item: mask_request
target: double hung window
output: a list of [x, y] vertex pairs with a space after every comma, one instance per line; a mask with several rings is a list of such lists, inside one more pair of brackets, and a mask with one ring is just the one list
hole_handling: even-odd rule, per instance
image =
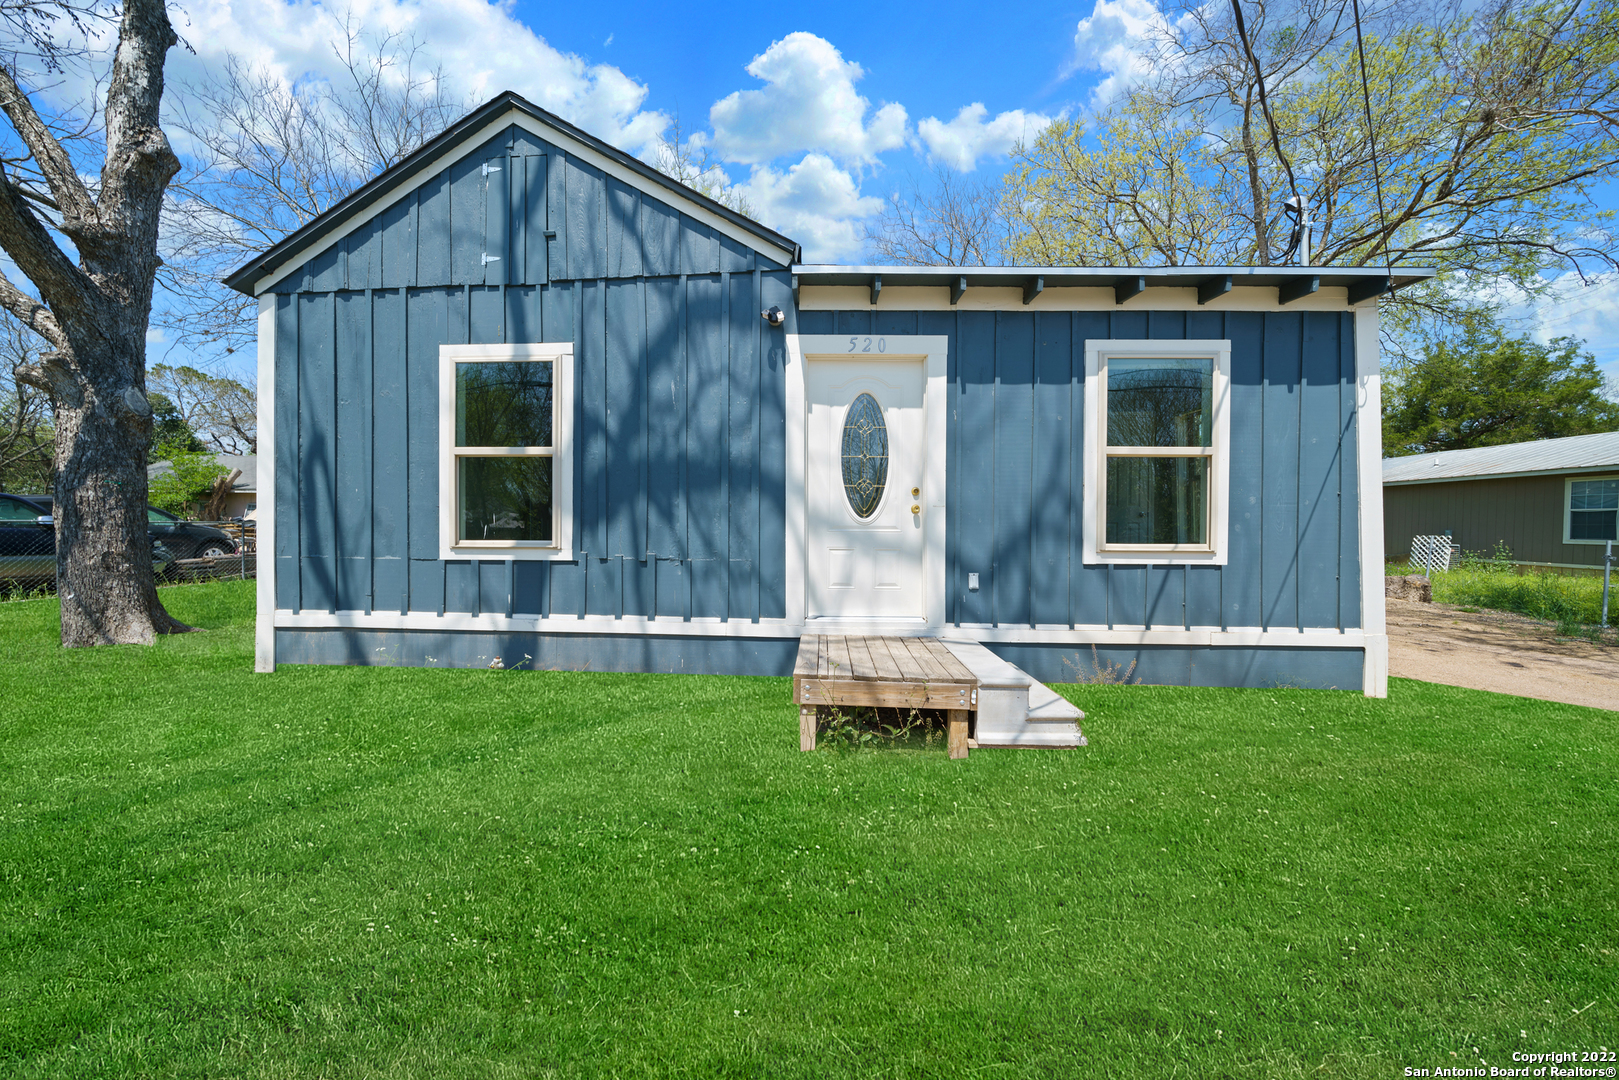
[[1225, 563], [1226, 554], [1229, 423], [1229, 341], [1116, 341], [1087, 342], [1084, 561], [1088, 563]]
[[1619, 540], [1619, 476], [1589, 479], [1574, 479], [1566, 482], [1565, 543], [1603, 543], [1610, 540]]
[[571, 384], [572, 346], [567, 344], [528, 345], [442, 346], [440, 352], [441, 558], [571, 558]]

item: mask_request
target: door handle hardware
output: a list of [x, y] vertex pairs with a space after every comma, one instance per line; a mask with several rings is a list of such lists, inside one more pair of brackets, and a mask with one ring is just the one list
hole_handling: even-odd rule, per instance
[[913, 487], [910, 495], [914, 498], [918, 498], [920, 495], [920, 487]]
[[921, 513], [921, 508], [920, 504], [913, 504], [910, 511], [913, 515], [917, 515]]

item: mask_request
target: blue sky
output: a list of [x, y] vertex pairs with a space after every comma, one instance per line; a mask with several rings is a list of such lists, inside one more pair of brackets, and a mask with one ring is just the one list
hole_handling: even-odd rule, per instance
[[[985, 5], [980, 3], [768, 5], [728, 4], [634, 6], [473, 0], [364, 0], [326, 5], [308, 0], [182, 0], [175, 23], [196, 53], [172, 52], [168, 71], [172, 90], [216, 67], [231, 53], [290, 80], [338, 75], [330, 43], [345, 12], [370, 29], [390, 29], [417, 37], [429, 63], [442, 64], [454, 88], [480, 101], [509, 88], [631, 152], [650, 158], [675, 117], [707, 143], [764, 221], [804, 244], [809, 260], [854, 261], [862, 257], [861, 226], [879, 212], [883, 198], [935, 161], [994, 177], [1007, 167], [1006, 152], [1017, 138], [1031, 139], [1051, 118], [1081, 112], [1097, 91], [1127, 80], [1140, 59], [1140, 31], [1159, 15], [1154, 0], [1085, 0], [1078, 4]], [[1522, 328], [1546, 337], [1566, 333], [1585, 338], [1611, 373], [1619, 377], [1619, 278], [1605, 278], [1595, 290], [1564, 281], [1555, 302], [1518, 310]]]

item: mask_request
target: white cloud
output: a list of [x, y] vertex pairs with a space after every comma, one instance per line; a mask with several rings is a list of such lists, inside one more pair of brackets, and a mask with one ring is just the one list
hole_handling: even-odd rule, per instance
[[1503, 320], [1513, 327], [1513, 332], [1526, 332], [1542, 344], [1564, 336], [1582, 340], [1611, 380], [1619, 387], [1619, 272], [1591, 275], [1587, 284], [1575, 273], [1564, 273], [1552, 280], [1550, 294], [1532, 301], [1510, 285], [1494, 291], [1492, 296], [1504, 303]]
[[1093, 93], [1097, 101], [1110, 100], [1138, 80], [1149, 70], [1152, 38], [1171, 29], [1163, 13], [1152, 0], [1095, 0], [1092, 14], [1077, 23], [1072, 53], [1059, 73], [1059, 78], [1066, 78], [1079, 71], [1101, 72], [1103, 76]]
[[747, 163], [763, 163], [785, 154], [819, 150], [846, 162], [869, 163], [877, 153], [904, 145], [908, 115], [900, 104], [885, 104], [866, 120], [871, 103], [855, 91], [855, 83], [865, 74], [858, 64], [846, 60], [828, 41], [808, 32], [795, 32], [776, 42], [747, 66], [746, 71], [767, 84], [764, 88], [735, 92], [715, 103], [710, 112], [715, 149], [728, 160]]
[[861, 195], [857, 180], [825, 154], [811, 153], [782, 173], [767, 166], [755, 166], [748, 180], [738, 186], [763, 222], [803, 244], [809, 262], [831, 262], [854, 255], [862, 245], [858, 222], [881, 211], [883, 203], [879, 198]]
[[481, 0], [355, 0], [342, 11], [308, 0], [216, 0], [191, 5], [175, 16], [177, 32], [198, 52], [171, 51], [168, 76], [171, 89], [219, 68], [226, 53], [234, 53], [253, 66], [265, 68], [290, 84], [309, 79], [338, 79], [343, 75], [331, 43], [339, 37], [344, 10], [368, 33], [397, 33], [420, 42], [419, 70], [441, 66], [453, 90], [483, 101], [508, 88], [609, 142], [635, 154], [650, 154], [669, 121], [663, 113], [641, 109], [649, 89], [612, 65], [591, 63], [580, 55], [559, 51], [514, 17], [512, 5]]
[[981, 103], [976, 102], [962, 108], [948, 124], [930, 116], [917, 124], [918, 134], [931, 156], [960, 171], [973, 171], [979, 158], [1004, 155], [1020, 142], [1032, 142], [1053, 119], [1038, 113], [1027, 113], [1021, 110], [1006, 111], [987, 121], [988, 109]]

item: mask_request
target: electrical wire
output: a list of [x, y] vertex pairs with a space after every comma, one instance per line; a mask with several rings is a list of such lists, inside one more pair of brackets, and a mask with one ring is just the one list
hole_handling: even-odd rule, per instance
[[1297, 244], [1302, 238], [1304, 211], [1303, 202], [1299, 195], [1294, 174], [1289, 162], [1282, 150], [1278, 130], [1268, 103], [1262, 69], [1249, 40], [1239, 0], [1231, 0], [1237, 31], [1250, 64], [1255, 72], [1259, 101], [1271, 135], [1274, 150], [1286, 174], [1291, 193], [1299, 209], [1299, 222], [1288, 248], [1283, 255], [1284, 262], [1297, 248]]
[[1363, 98], [1379, 215], [1380, 240], [1371, 253], [1376, 254], [1377, 246], [1382, 246], [1385, 257], [1385, 265], [1388, 272], [1388, 294], [1393, 295], [1392, 266], [1388, 241], [1388, 230], [1380, 174], [1380, 166], [1377, 153], [1375, 129], [1373, 122], [1358, 0], [1351, 0], [1363, 94]]

